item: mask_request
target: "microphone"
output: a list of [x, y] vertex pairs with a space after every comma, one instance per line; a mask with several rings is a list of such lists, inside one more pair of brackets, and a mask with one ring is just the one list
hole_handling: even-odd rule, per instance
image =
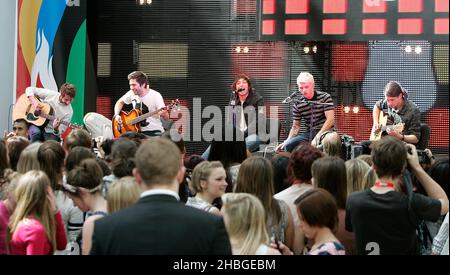
[[292, 98], [296, 96], [297, 95], [297, 91], [295, 91], [281, 102], [283, 103], [283, 104], [292, 102]]
[[242, 88], [240, 88], [238, 89], [232, 92], [237, 93], [238, 93], [246, 89]]

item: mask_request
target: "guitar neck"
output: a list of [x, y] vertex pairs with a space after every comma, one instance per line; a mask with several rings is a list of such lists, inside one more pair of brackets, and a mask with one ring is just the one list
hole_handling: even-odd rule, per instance
[[[56, 117], [45, 113], [41, 113], [40, 115], [39, 113], [39, 116], [47, 119], [51, 121], [55, 120], [56, 118]], [[69, 127], [72, 127], [72, 124], [69, 122], [61, 120], [60, 123]]]
[[131, 124], [135, 124], [140, 122], [143, 121], [149, 117], [153, 116], [154, 115], [167, 108], [168, 107], [163, 107], [155, 111], [144, 114], [135, 118], [131, 120]]

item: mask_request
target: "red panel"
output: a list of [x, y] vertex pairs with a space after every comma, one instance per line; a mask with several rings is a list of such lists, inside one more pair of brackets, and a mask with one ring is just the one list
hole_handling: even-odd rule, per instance
[[387, 5], [385, 1], [383, 0], [363, 0], [363, 13], [383, 13], [387, 12]]
[[323, 28], [322, 30], [323, 34], [334, 35], [346, 34], [347, 30], [347, 24], [346, 26], [347, 20], [345, 19], [324, 19], [323, 22]]
[[332, 78], [336, 81], [342, 81], [363, 82], [364, 76], [368, 63], [368, 50], [367, 43], [351, 43], [345, 44], [333, 43], [332, 48], [332, 61], [331, 70]]
[[365, 34], [386, 34], [387, 32], [387, 20], [385, 19], [363, 19], [362, 28], [362, 33]]
[[324, 0], [323, 3], [323, 13], [346, 13], [347, 11], [347, 0]]
[[434, 20], [434, 33], [437, 34], [449, 34], [449, 18], [438, 18]]
[[101, 114], [107, 118], [112, 118], [113, 114], [113, 107], [111, 101], [111, 97], [107, 96], [97, 96], [96, 101], [96, 112], [100, 114]]
[[435, 0], [435, 12], [449, 12], [449, 0]]
[[304, 19], [293, 19], [291, 20], [286, 20], [285, 23], [285, 34], [288, 35], [298, 34], [301, 35], [308, 34], [309, 28], [308, 20]]
[[[286, 65], [287, 56], [286, 58], [287, 46], [283, 42], [277, 43], [267, 43], [249, 42], [244, 44], [234, 44], [231, 49], [232, 75], [243, 73], [253, 78], [260, 79], [284, 79], [286, 73], [287, 63]], [[243, 52], [237, 53], [234, 49], [238, 46], [242, 48], [247, 47], [249, 48], [248, 54]]]
[[398, 34], [422, 34], [423, 32], [423, 26], [422, 19], [418, 18], [404, 18], [398, 20]]
[[337, 130], [340, 135], [345, 134], [352, 136], [356, 141], [369, 140], [372, 124], [372, 110], [368, 109], [363, 106], [359, 106], [359, 111], [356, 115], [350, 111], [348, 114], [343, 111], [344, 105], [337, 105], [335, 109], [335, 118]]
[[262, 27], [262, 34], [265, 35], [271, 35], [275, 34], [275, 24], [276, 24], [275, 20], [263, 20]]
[[274, 14], [276, 11], [276, 5], [275, 0], [263, 0], [262, 5], [263, 3], [263, 14]]
[[431, 130], [430, 140], [429, 143], [429, 147], [448, 147], [449, 143], [449, 111], [448, 107], [445, 108], [441, 107], [439, 108], [435, 108], [430, 111], [426, 116], [426, 123], [430, 126]]
[[422, 12], [423, 10], [423, 0], [397, 0], [399, 1], [398, 6], [398, 11], [401, 12]]
[[286, 14], [305, 14], [309, 12], [309, 0], [286, 0]]
[[256, 14], [257, 4], [256, 6], [256, 1], [252, 0], [238, 0], [236, 6], [236, 14], [239, 15], [254, 15]]

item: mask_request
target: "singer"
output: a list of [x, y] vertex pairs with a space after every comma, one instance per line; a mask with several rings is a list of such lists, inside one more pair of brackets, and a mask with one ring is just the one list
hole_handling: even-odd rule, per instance
[[[253, 90], [252, 84], [248, 76], [239, 73], [235, 78], [231, 86], [231, 91], [229, 105], [232, 109], [232, 117], [226, 119], [228, 123], [232, 123], [234, 127], [240, 129], [245, 135], [246, 146], [249, 151], [252, 152], [258, 151], [261, 141], [257, 134], [258, 132], [257, 128], [258, 124], [258, 120], [265, 119], [264, 105], [264, 101], [263, 97]], [[245, 111], [247, 107], [256, 109], [257, 116], [250, 116]], [[208, 160], [210, 146], [202, 155], [202, 159]]]
[[[293, 123], [287, 139], [275, 149], [278, 151], [284, 150], [290, 152], [300, 143], [304, 141], [310, 141], [313, 146], [317, 146], [320, 137], [322, 133], [333, 128], [334, 126], [334, 105], [331, 97], [328, 93], [315, 90], [315, 85], [314, 78], [309, 72], [301, 72], [297, 79], [297, 83], [300, 93], [298, 100], [294, 101], [292, 113], [293, 113]], [[306, 126], [306, 131], [300, 134], [299, 133], [301, 122], [303, 120]]]

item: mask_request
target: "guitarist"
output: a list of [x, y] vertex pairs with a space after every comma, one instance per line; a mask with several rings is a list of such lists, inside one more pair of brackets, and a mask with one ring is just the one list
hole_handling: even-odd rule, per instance
[[61, 126], [61, 120], [70, 122], [73, 115], [73, 111], [71, 103], [75, 97], [76, 92], [76, 88], [73, 84], [65, 83], [61, 85], [59, 93], [55, 91], [43, 88], [31, 87], [26, 88], [25, 92], [30, 102], [37, 111], [41, 110], [42, 106], [39, 101], [40, 100], [45, 103], [48, 103], [52, 108], [54, 113], [53, 114], [56, 118], [45, 125], [45, 127], [38, 127], [30, 124], [29, 131], [30, 142], [38, 141], [53, 140], [60, 141], [60, 134], [64, 132], [67, 126], [63, 124]]
[[385, 87], [384, 91], [385, 99], [379, 100], [375, 105], [373, 109], [373, 130], [380, 130], [382, 125], [379, 120], [380, 116], [380, 111], [388, 115], [388, 124], [393, 124], [404, 123], [403, 131], [399, 133], [389, 128], [385, 129], [387, 134], [399, 140], [412, 144], [418, 143], [420, 136], [420, 111], [416, 104], [407, 99], [408, 95], [407, 91], [396, 81], [389, 81]]
[[[133, 104], [133, 109], [138, 109], [141, 114], [155, 111], [166, 106], [160, 93], [148, 87], [148, 77], [143, 71], [134, 71], [128, 75], [129, 84], [130, 90], [121, 97], [116, 103], [114, 107], [114, 119], [118, 122], [119, 126], [123, 122], [120, 114], [125, 103], [126, 104]], [[148, 117], [144, 122], [140, 124], [141, 132], [148, 136], [160, 136], [164, 130], [159, 116], [166, 120], [170, 119], [167, 110], [163, 110], [157, 115]]]

